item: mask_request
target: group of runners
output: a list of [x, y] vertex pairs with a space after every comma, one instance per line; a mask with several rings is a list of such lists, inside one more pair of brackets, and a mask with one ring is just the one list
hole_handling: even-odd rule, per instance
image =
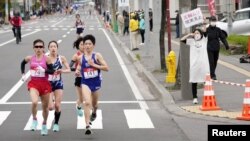
[[[75, 72], [75, 86], [77, 95], [76, 108], [77, 115], [81, 117], [85, 115], [85, 121], [86, 127], [85, 134], [88, 135], [92, 133], [91, 128], [91, 122], [95, 120], [97, 116], [96, 112], [98, 107], [99, 90], [101, 87], [102, 78], [101, 71], [108, 71], [109, 68], [106, 62], [100, 53], [92, 51], [95, 46], [96, 40], [94, 36], [89, 34], [83, 37], [79, 37], [74, 43], [73, 47], [77, 49], [77, 51], [73, 56], [69, 64], [66, 57], [58, 54], [58, 49], [59, 47], [57, 41], [50, 41], [48, 45], [49, 54], [45, 53], [45, 45], [44, 40], [38, 39], [33, 42], [33, 46], [34, 54], [25, 57], [21, 63], [22, 80], [25, 80], [25, 65], [29, 63], [31, 77], [27, 85], [32, 104], [32, 115], [33, 119], [32, 124], [30, 128], [31, 131], [35, 131], [38, 125], [37, 116], [38, 102], [40, 97], [42, 107], [42, 111], [43, 121], [41, 131], [41, 135], [48, 135], [47, 121], [49, 110], [55, 110], [54, 115], [54, 122], [52, 130], [56, 132], [60, 131], [59, 125], [59, 121], [62, 109], [61, 107], [61, 103], [63, 96], [63, 83], [61, 74], [66, 73]], [[82, 110], [83, 107], [84, 113]]]

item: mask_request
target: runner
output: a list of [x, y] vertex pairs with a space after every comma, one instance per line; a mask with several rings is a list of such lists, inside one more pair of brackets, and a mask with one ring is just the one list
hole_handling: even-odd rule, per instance
[[25, 80], [25, 74], [24, 76], [25, 68], [25, 64], [29, 62], [30, 62], [30, 67], [31, 79], [28, 83], [27, 86], [30, 94], [32, 105], [32, 113], [33, 119], [31, 127], [31, 130], [34, 131], [37, 129], [37, 123], [38, 125], [37, 118], [37, 113], [38, 101], [39, 97], [40, 97], [42, 105], [42, 110], [43, 120], [41, 132], [41, 135], [47, 135], [48, 133], [47, 125], [46, 124], [48, 115], [49, 93], [51, 92], [51, 88], [50, 84], [48, 80], [48, 74], [54, 74], [53, 66], [52, 63], [51, 58], [46, 56], [44, 53], [45, 52], [44, 45], [44, 41], [40, 39], [38, 39], [33, 42], [33, 49], [35, 53], [35, 54], [30, 56], [26, 56], [22, 62], [21, 65], [22, 80]]
[[[57, 132], [60, 130], [59, 125], [58, 123], [60, 118], [61, 112], [61, 104], [63, 93], [63, 83], [61, 75], [61, 73], [68, 73], [70, 72], [70, 68], [66, 58], [65, 57], [58, 54], [58, 43], [55, 41], [50, 41], [48, 45], [48, 48], [50, 53], [49, 55], [52, 60], [53, 64], [53, 69], [57, 71], [53, 75], [49, 75], [49, 80], [52, 87], [52, 93], [50, 94], [49, 109], [49, 110], [53, 110], [55, 107], [54, 120], [53, 131], [56, 132]], [[62, 69], [63, 67], [64, 64], [65, 69]], [[54, 99], [55, 103], [54, 105], [53, 101]]]
[[[74, 43], [73, 48], [76, 48], [77, 50], [77, 51], [73, 56], [71, 61], [70, 64], [71, 71], [75, 71], [77, 66], [78, 66], [77, 58], [82, 54], [83, 54], [84, 50], [84, 45], [83, 41], [84, 42], [82, 37], [79, 37]], [[74, 83], [76, 90], [77, 96], [78, 98], [76, 102], [76, 107], [77, 115], [81, 117], [83, 116], [82, 108], [82, 104], [84, 100], [83, 99], [83, 95], [81, 89], [81, 75], [75, 77], [75, 83]]]
[[78, 39], [80, 37], [84, 30], [84, 22], [82, 22], [80, 18], [80, 14], [76, 14], [76, 20], [75, 25], [77, 37]]
[[[109, 69], [107, 64], [100, 53], [94, 52], [93, 51], [93, 50], [95, 46], [95, 37], [92, 35], [87, 35], [83, 37], [85, 50], [84, 54], [83, 54], [79, 57], [78, 58], [79, 65], [77, 67], [76, 71], [76, 75], [82, 75], [81, 85], [82, 87], [82, 92], [84, 96], [85, 101], [84, 106], [84, 113], [85, 117], [86, 129], [85, 134], [88, 135], [92, 133], [90, 126], [91, 122], [95, 120], [97, 116], [96, 112], [98, 107], [99, 90], [101, 87], [101, 80], [102, 82], [101, 74], [101, 70], [106, 71]], [[92, 113], [90, 116], [90, 112], [92, 108]]]

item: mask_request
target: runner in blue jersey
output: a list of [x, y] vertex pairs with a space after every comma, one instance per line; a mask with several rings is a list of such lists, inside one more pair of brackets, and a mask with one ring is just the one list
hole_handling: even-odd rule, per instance
[[[61, 73], [67, 73], [71, 72], [70, 69], [69, 65], [67, 62], [67, 58], [58, 54], [58, 43], [55, 41], [50, 41], [48, 45], [48, 48], [50, 52], [49, 56], [52, 58], [53, 65], [53, 69], [57, 72], [49, 76], [48, 79], [50, 82], [52, 88], [52, 92], [50, 95], [49, 109], [51, 110], [55, 109], [54, 118], [53, 130], [54, 132], [58, 132], [60, 130], [59, 125], [59, 121], [61, 113], [61, 104], [63, 93], [63, 83], [61, 75]], [[63, 70], [63, 65], [66, 68], [64, 69]], [[54, 99], [54, 103], [53, 101]]]
[[[79, 64], [76, 70], [76, 75], [82, 75], [81, 85], [82, 89], [82, 94], [83, 92], [85, 102], [84, 105], [84, 113], [85, 117], [86, 129], [85, 134], [88, 135], [92, 133], [90, 125], [92, 123], [90, 122], [95, 120], [97, 116], [96, 112], [98, 107], [99, 90], [101, 87], [101, 80], [102, 82], [101, 74], [101, 70], [106, 71], [110, 70], [106, 62], [103, 58], [101, 54], [96, 52], [92, 52], [95, 46], [95, 37], [92, 35], [87, 35], [83, 37], [84, 41], [84, 45], [85, 49], [84, 54], [81, 55], [78, 59]], [[92, 109], [92, 113], [91, 115], [91, 111]]]

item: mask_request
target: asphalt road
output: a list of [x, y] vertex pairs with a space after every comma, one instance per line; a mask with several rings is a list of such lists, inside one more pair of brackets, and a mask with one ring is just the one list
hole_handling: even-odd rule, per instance
[[[61, 15], [59, 14], [25, 22], [22, 27], [22, 41], [18, 46], [15, 42], [11, 29], [0, 31], [0, 67], [1, 65], [0, 75], [0, 141], [16, 141], [23, 140], [27, 141], [36, 140], [44, 140], [48, 141], [57, 140], [63, 141], [74, 140], [129, 141], [167, 141], [183, 141], [194, 140], [181, 129], [182, 126], [187, 128], [185, 120], [191, 120], [185, 118], [177, 117], [173, 121], [173, 116], [168, 113], [148, 89], [147, 85], [138, 75], [132, 64], [110, 34], [103, 28], [101, 23], [96, 15], [88, 15], [85, 11], [80, 11], [81, 17], [84, 21], [86, 25], [84, 34], [93, 34], [97, 39], [95, 51], [102, 53], [110, 68], [110, 72], [103, 72], [103, 82], [98, 113], [98, 117], [92, 126], [93, 134], [89, 136], [84, 135], [84, 120], [76, 116], [75, 105], [76, 95], [74, 85], [74, 73], [63, 75], [64, 87], [64, 93], [62, 105], [62, 113], [59, 123], [61, 130], [57, 134], [50, 130], [48, 136], [40, 136], [40, 130], [34, 132], [29, 131], [31, 112], [30, 98], [26, 86], [27, 82], [21, 82], [20, 64], [24, 57], [33, 53], [32, 44], [34, 40], [39, 38], [45, 41], [46, 45], [52, 40], [58, 41], [59, 45], [59, 53], [65, 56], [70, 61], [72, 56], [76, 51], [73, 47], [73, 43], [76, 38], [75, 29], [72, 28], [75, 20], [75, 15]], [[51, 113], [47, 124], [49, 129], [53, 121], [53, 113]], [[38, 120], [41, 124], [42, 118], [41, 113], [41, 105], [39, 105]], [[185, 122], [185, 124], [180, 125], [176, 122]], [[207, 129], [204, 125], [202, 129]], [[26, 64], [26, 73], [28, 68]]]

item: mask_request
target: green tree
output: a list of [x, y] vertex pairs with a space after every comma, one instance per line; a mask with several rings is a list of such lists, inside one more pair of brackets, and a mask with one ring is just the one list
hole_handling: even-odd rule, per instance
[[3, 1], [0, 1], [0, 16], [4, 17], [5, 15], [5, 0], [1, 0]]

